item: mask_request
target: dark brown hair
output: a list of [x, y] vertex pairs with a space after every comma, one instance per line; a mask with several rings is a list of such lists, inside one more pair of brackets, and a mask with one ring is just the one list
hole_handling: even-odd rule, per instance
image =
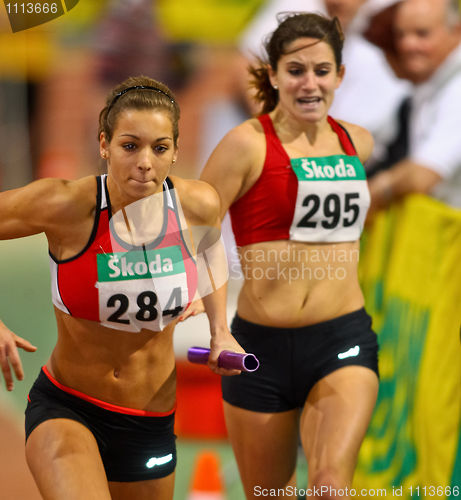
[[177, 145], [177, 141], [179, 133], [178, 123], [180, 115], [180, 110], [172, 91], [164, 84], [146, 76], [129, 77], [129, 78], [111, 90], [106, 99], [106, 105], [99, 114], [99, 122], [98, 139], [101, 132], [105, 134], [106, 138], [110, 143], [116, 122], [120, 113], [128, 109], [136, 109], [140, 110], [144, 109], [163, 110], [167, 111], [170, 115], [173, 127], [173, 137], [175, 148]]
[[301, 13], [283, 12], [276, 15], [279, 24], [275, 31], [267, 37], [264, 46], [267, 57], [266, 61], [259, 59], [257, 66], [250, 66], [249, 71], [251, 78], [251, 86], [256, 89], [255, 99], [263, 104], [261, 113], [265, 114], [273, 110], [278, 102], [278, 91], [271, 86], [267, 65], [268, 63], [275, 72], [281, 56], [287, 54], [286, 47], [294, 41], [300, 38], [313, 38], [327, 43], [333, 49], [337, 72], [342, 64], [342, 52], [344, 37], [339, 21], [336, 17], [332, 19], [313, 13]]

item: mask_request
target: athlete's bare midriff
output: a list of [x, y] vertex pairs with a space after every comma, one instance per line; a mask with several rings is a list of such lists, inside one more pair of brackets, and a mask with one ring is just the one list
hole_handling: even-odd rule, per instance
[[[137, 332], [129, 332], [103, 326], [98, 322], [73, 316], [55, 307], [57, 323], [58, 339], [47, 365], [48, 370], [57, 381], [65, 386], [102, 401], [116, 405], [153, 412], [168, 412], [174, 408], [176, 399], [176, 384], [175, 361], [173, 346], [173, 332], [176, 321], [172, 321], [161, 331], [142, 330]], [[56, 235], [48, 235], [49, 247], [54, 256], [60, 260], [72, 259], [81, 252], [87, 243], [94, 225], [96, 192], [96, 184], [94, 177], [86, 179], [84, 187], [91, 192], [85, 204], [80, 202], [78, 216], [79, 222], [78, 229], [74, 231], [63, 231]]]
[[280, 240], [247, 245], [239, 249], [239, 255], [244, 281], [238, 300], [237, 311], [240, 317], [248, 321], [268, 326], [281, 327], [299, 327], [313, 324], [331, 319], [363, 307], [364, 299], [358, 282], [357, 271], [359, 252], [358, 242], [344, 242], [332, 244], [314, 244]]
[[48, 370], [61, 384], [95, 398], [109, 403], [134, 409], [139, 409], [154, 412], [168, 412], [174, 407], [176, 383], [172, 333], [174, 328], [174, 323], [170, 323], [162, 332], [155, 332], [144, 330], [135, 333], [120, 331], [104, 327], [98, 323], [73, 317], [55, 308], [58, 330], [58, 341], [47, 364]]

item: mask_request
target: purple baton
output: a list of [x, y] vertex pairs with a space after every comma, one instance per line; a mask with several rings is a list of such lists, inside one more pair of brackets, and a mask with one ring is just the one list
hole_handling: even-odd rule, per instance
[[[218, 366], [227, 369], [235, 369], [248, 372], [252, 372], [257, 370], [259, 366], [259, 362], [255, 355], [250, 353], [239, 353], [225, 350], [220, 353], [218, 360]], [[210, 349], [201, 347], [191, 347], [188, 351], [187, 358], [190, 362], [202, 364], [206, 364], [208, 360]]]

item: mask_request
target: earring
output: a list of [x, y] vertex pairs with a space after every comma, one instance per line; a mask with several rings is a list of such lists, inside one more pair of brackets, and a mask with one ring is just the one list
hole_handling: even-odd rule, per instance
[[172, 162], [172, 164], [176, 163], [176, 159], [173, 159]]
[[106, 154], [107, 153], [103, 152], [102, 151], [101, 156], [103, 159], [106, 159]]
[[278, 85], [276, 84], [274, 84], [273, 87], [275, 90], [278, 90]]

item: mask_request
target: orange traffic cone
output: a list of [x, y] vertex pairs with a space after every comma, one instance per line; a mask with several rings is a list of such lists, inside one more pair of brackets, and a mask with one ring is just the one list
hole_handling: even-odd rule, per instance
[[205, 451], [199, 453], [196, 459], [192, 480], [191, 489], [187, 500], [225, 500], [224, 488], [220, 472], [219, 456], [214, 451]]

